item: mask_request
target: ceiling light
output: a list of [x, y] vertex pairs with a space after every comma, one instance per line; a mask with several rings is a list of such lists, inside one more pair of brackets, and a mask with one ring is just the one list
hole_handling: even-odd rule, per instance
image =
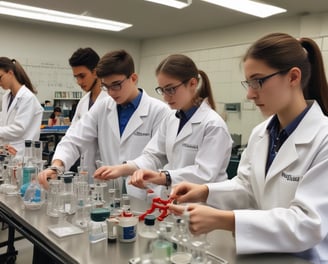
[[201, 0], [203, 1], [235, 10], [255, 16], [263, 18], [271, 16], [280, 13], [286, 12], [287, 10], [285, 9], [270, 5], [249, 0]]
[[185, 7], [189, 6], [192, 2], [192, 0], [179, 0], [181, 1], [175, 0], [146, 0], [144, 1], [152, 2], [160, 4], [165, 5], [179, 9], [185, 8]]
[[108, 20], [90, 17], [91, 16], [80, 15], [52, 10], [40, 8], [24, 5], [6, 2], [7, 1], [0, 1], [0, 14], [18, 17], [49, 22], [63, 24], [72, 25], [82, 27], [92, 28], [111, 31], [120, 31], [127, 28], [133, 25], [129, 24]]

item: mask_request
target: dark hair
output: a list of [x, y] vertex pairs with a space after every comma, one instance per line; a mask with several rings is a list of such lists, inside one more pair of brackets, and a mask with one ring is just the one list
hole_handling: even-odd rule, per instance
[[23, 68], [19, 62], [14, 59], [10, 59], [6, 57], [0, 57], [0, 68], [4, 70], [6, 72], [13, 71], [14, 75], [17, 80], [21, 85], [25, 85], [29, 90], [35, 94], [37, 93], [28, 76]]
[[69, 60], [69, 63], [71, 67], [83, 66], [87, 67], [90, 71], [93, 71], [96, 67], [100, 59], [99, 55], [91, 48], [87, 47], [88, 48], [80, 48], [73, 53]]
[[313, 40], [309, 38], [302, 38], [298, 40], [287, 34], [281, 33], [273, 33], [263, 37], [254, 43], [248, 50], [244, 57], [244, 61], [249, 58], [251, 58], [263, 61], [269, 66], [278, 70], [285, 70], [294, 67], [298, 67], [302, 73], [301, 85], [305, 99], [313, 99], [318, 102], [324, 114], [328, 116], [328, 87], [324, 69], [323, 59], [319, 48]]
[[130, 54], [129, 54], [124, 50], [120, 50], [116, 51], [110, 52], [104, 55], [100, 60], [96, 69], [97, 76], [100, 78], [116, 74], [123, 74], [127, 77], [130, 77], [134, 72], [135, 71], [134, 64], [133, 60]]
[[156, 69], [156, 75], [163, 73], [168, 75], [181, 81], [182, 82], [186, 82], [193, 78], [197, 79], [199, 82], [199, 74], [201, 78], [201, 87], [197, 89], [196, 95], [193, 99], [195, 105], [200, 105], [200, 104], [206, 96], [210, 107], [215, 110], [215, 104], [214, 99], [212, 93], [210, 82], [206, 73], [202, 70], [198, 70], [194, 62], [188, 57], [184, 55], [180, 54], [174, 54], [169, 56], [160, 63]]
[[60, 112], [61, 114], [61, 108], [59, 107], [55, 107], [51, 115], [50, 116], [51, 119], [53, 119], [57, 116], [55, 116], [55, 112]]

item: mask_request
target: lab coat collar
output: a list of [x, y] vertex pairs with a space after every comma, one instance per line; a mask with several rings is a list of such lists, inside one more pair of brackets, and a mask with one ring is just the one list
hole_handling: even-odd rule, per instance
[[[149, 106], [150, 108], [149, 101], [149, 97], [147, 93], [143, 90], [141, 99], [139, 105], [131, 117], [125, 128], [121, 137], [121, 142], [123, 142], [131, 136], [143, 123], [143, 118], [148, 116], [149, 114]], [[117, 128], [118, 134], [119, 132], [119, 128]], [[118, 118], [119, 117], [115, 118], [118, 119]], [[116, 114], [117, 116], [117, 111]]]
[[[319, 132], [320, 126], [317, 125], [322, 119], [323, 114], [320, 107], [316, 101], [308, 101], [308, 103], [313, 103], [311, 107], [308, 112], [295, 130], [287, 139], [281, 147], [275, 158], [272, 163], [267, 173], [266, 178], [267, 183], [273, 176], [277, 175], [287, 167], [293, 162], [299, 158], [298, 155], [297, 146], [301, 144], [309, 144], [315, 137], [318, 132]], [[261, 138], [258, 143], [259, 145], [256, 149], [262, 152], [261, 155], [267, 156], [267, 149], [262, 144], [268, 145], [269, 136], [266, 130], [266, 126], [264, 126], [262, 132], [260, 136]], [[263, 166], [263, 172], [264, 170], [265, 164], [259, 164], [256, 166]]]
[[[193, 115], [189, 120], [184, 126], [176, 137], [176, 142], [180, 141], [189, 136], [192, 132], [192, 127], [193, 125], [201, 123], [204, 119], [206, 114], [210, 108], [210, 107], [208, 104], [206, 99], [204, 99], [202, 103]], [[171, 130], [171, 131], [176, 134], [178, 130], [179, 123], [179, 119], [178, 118], [176, 124], [178, 125]]]
[[[15, 108], [17, 104], [21, 99], [29, 90], [24, 84], [18, 91], [11, 104], [8, 110], [7, 115], [7, 121], [10, 116], [11, 113]], [[4, 104], [3, 109], [7, 109], [8, 105], [8, 100], [5, 100], [6, 104]], [[10, 91], [8, 91], [5, 98], [8, 98]]]

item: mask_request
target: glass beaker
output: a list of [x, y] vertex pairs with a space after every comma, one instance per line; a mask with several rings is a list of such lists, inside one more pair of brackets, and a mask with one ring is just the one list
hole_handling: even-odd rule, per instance
[[60, 177], [62, 178], [64, 183], [63, 186], [62, 190], [60, 193], [60, 209], [63, 214], [74, 214], [76, 211], [77, 202], [75, 192], [74, 194], [73, 184], [72, 179], [73, 181], [73, 175], [67, 175], [65, 174]]
[[89, 182], [88, 169], [88, 167], [86, 166], [81, 166], [83, 165], [79, 166], [78, 167], [78, 176], [80, 177], [81, 181], [84, 181]]
[[74, 192], [77, 200], [77, 204], [76, 213], [73, 219], [73, 223], [78, 226], [84, 228], [86, 228], [88, 224], [90, 217], [91, 206], [89, 198], [89, 186], [87, 182], [81, 181], [75, 181], [74, 184]]
[[62, 192], [63, 186], [63, 180], [51, 179], [49, 182], [49, 187], [47, 199], [47, 215], [54, 217], [58, 217], [61, 215], [60, 208], [60, 193]]

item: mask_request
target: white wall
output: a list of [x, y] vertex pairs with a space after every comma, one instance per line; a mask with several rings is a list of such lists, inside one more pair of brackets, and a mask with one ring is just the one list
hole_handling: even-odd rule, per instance
[[[142, 42], [141, 49], [141, 60], [140, 75], [142, 76], [140, 84], [145, 87], [156, 87], [156, 81], [154, 70], [160, 61], [168, 55], [174, 53], [182, 53], [191, 57], [200, 69], [204, 70], [209, 76], [214, 92], [215, 99], [218, 106], [218, 111], [226, 120], [231, 133], [242, 134], [242, 143], [246, 144], [252, 128], [257, 124], [263, 120], [261, 113], [255, 108], [254, 104], [245, 100], [246, 92], [239, 82], [245, 78], [242, 71], [242, 57], [250, 44], [260, 37], [271, 32], [283, 32], [288, 33], [296, 37], [305, 36], [314, 38], [322, 49], [327, 69], [328, 69], [328, 13], [314, 16], [295, 17], [283, 19], [278, 19], [272, 18], [259, 23], [258, 22], [217, 29], [165, 38], [159, 38], [146, 40]], [[224, 103], [233, 103], [236, 102], [241, 102], [241, 113], [228, 113], [223, 111], [224, 107]], [[154, 90], [151, 94], [155, 95]]]
[[45, 100], [54, 98], [54, 91], [63, 90], [81, 91], [79, 87], [75, 82], [68, 60], [75, 50], [81, 47], [91, 47], [101, 56], [109, 51], [119, 49], [126, 49], [134, 58], [137, 70], [139, 70], [140, 41], [118, 38], [115, 34], [111, 35], [102, 31], [84, 31], [80, 29], [72, 29], [63, 27], [48, 25], [40, 25], [36, 23], [30, 23], [0, 18], [1, 46], [1, 52], [0, 56], [4, 56], [17, 59], [22, 64], [38, 91], [38, 97], [41, 103]]
[[[211, 81], [219, 113], [225, 117], [231, 133], [242, 134], [242, 142], [246, 143], [252, 128], [264, 119], [259, 111], [251, 104], [245, 101], [245, 93], [239, 81], [244, 79], [241, 60], [248, 46], [258, 38], [270, 32], [286, 32], [296, 37], [305, 36], [314, 38], [321, 48], [324, 56], [326, 69], [328, 69], [328, 13], [316, 15], [280, 19], [275, 18], [264, 20], [260, 23], [252, 23], [176, 36], [139, 41], [119, 38], [114, 34], [103, 33], [99, 31], [85, 32], [83, 30], [41, 25], [0, 18], [1, 46], [1, 56], [6, 56], [17, 59], [22, 62], [39, 91], [38, 97], [41, 103], [46, 99], [52, 99], [54, 90], [80, 90], [72, 77], [71, 70], [68, 64], [68, 59], [77, 48], [90, 46], [96, 50], [100, 56], [111, 50], [124, 48], [135, 58], [136, 69], [139, 74], [139, 86], [147, 90], [147, 92], [159, 98], [155, 93], [153, 88], [157, 86], [154, 70], [161, 60], [171, 53], [183, 53], [189, 56], [195, 61], [199, 68], [207, 72]], [[241, 102], [241, 113], [223, 113], [223, 105], [230, 102]]]

